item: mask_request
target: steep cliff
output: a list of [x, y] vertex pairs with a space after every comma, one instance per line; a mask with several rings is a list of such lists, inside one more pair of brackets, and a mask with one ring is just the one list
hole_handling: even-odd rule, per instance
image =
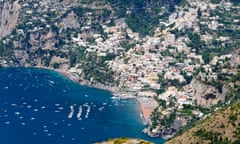
[[17, 23], [21, 7], [21, 6], [18, 1], [0, 1], [0, 39], [5, 36], [9, 34], [10, 34], [11, 31], [16, 27], [18, 23]]
[[226, 96], [227, 91], [224, 86], [230, 78], [240, 70], [240, 54], [239, 50], [240, 36], [239, 20], [240, 16], [240, 8], [238, 3], [224, 0], [130, 0], [123, 1], [109, 0], [49, 0], [13, 1], [1, 0], [0, 5], [0, 66], [39, 66], [65, 70], [77, 73], [81, 79], [86, 80], [91, 84], [98, 83], [114, 87], [121, 92], [138, 96], [149, 97], [157, 100], [159, 106], [151, 116], [152, 126], [148, 131], [158, 137], [162, 133], [172, 136], [176, 132], [193, 121], [201, 119], [210, 112], [215, 104], [220, 104], [230, 103], [234, 96]]
[[203, 143], [236, 143], [236, 144], [240, 142], [240, 124], [239, 126], [240, 120], [240, 111], [239, 113], [240, 107], [240, 102], [238, 101], [232, 105], [221, 110], [219, 110], [212, 115], [209, 116], [200, 123], [186, 132], [181, 135], [174, 138], [166, 143], [167, 144], [187, 144], [194, 143], [192, 144]]

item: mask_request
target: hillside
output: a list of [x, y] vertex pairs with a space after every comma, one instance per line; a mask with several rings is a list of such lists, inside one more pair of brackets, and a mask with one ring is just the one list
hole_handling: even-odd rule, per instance
[[[217, 108], [227, 105], [240, 98], [236, 87], [239, 83], [238, 75], [240, 71], [240, 5], [238, 0], [128, 0], [124, 1], [110, 0], [33, 0], [29, 1], [17, 0], [1, 0], [0, 5], [0, 67], [40, 67], [51, 68], [68, 73], [74, 73], [79, 82], [101, 88], [106, 88], [119, 96], [129, 96], [141, 99], [140, 104], [146, 106], [148, 114], [146, 119], [148, 127], [143, 131], [151, 136], [169, 138], [185, 127], [203, 119]], [[232, 82], [233, 78], [237, 80]]]
[[105, 142], [97, 143], [95, 144], [151, 144], [153, 143], [142, 140], [138, 139], [122, 138], [118, 138], [116, 139], [111, 139]]
[[213, 114], [207, 117], [202, 121], [198, 124], [186, 132], [181, 135], [174, 138], [166, 143], [167, 144], [187, 144], [193, 143], [191, 144], [202, 143], [236, 143], [234, 144], [240, 143], [240, 101], [238, 101], [233, 104], [225, 108], [218, 110]]

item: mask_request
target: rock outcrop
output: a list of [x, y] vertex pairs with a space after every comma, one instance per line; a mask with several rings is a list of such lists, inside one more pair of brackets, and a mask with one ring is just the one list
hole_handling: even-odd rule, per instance
[[[192, 94], [193, 103], [194, 101], [196, 105], [199, 105], [205, 107], [209, 107], [216, 104], [220, 101], [222, 101], [222, 103], [225, 99], [225, 95], [226, 97], [227, 90], [224, 89], [226, 88], [223, 88], [223, 92], [221, 94], [214, 86], [208, 85], [194, 78], [189, 85], [185, 86], [185, 90], [190, 92], [189, 93], [191, 96]], [[192, 91], [189, 91], [190, 90]]]
[[240, 107], [240, 102], [238, 101], [233, 104], [223, 109], [217, 111], [213, 114], [209, 116], [200, 123], [199, 123], [195, 126], [182, 134], [170, 140], [170, 141], [166, 142], [166, 144], [186, 144], [195, 143], [193, 144], [200, 143], [238, 143], [240, 142], [240, 138], [239, 136], [240, 132], [240, 128], [239, 124], [240, 120], [240, 115], [239, 111]]
[[13, 2], [7, 1], [0, 1], [0, 39], [5, 36], [9, 34], [10, 34], [11, 31], [16, 27], [20, 11], [21, 7], [21, 5], [19, 5], [18, 0]]

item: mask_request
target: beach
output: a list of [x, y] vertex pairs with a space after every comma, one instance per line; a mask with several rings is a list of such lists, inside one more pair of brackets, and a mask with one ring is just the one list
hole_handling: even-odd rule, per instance
[[157, 106], [158, 105], [156, 101], [152, 98], [148, 97], [138, 97], [136, 98], [139, 106], [139, 108], [141, 112], [142, 118], [145, 124], [148, 124], [150, 121], [151, 115], [154, 110]]
[[1, 131], [5, 131], [2, 135], [2, 143], [34, 143], [38, 144], [43, 143], [64, 143], [71, 144], [82, 143], [86, 144], [104, 140], [116, 137], [135, 137], [152, 140], [141, 132], [144, 127], [140, 117], [137, 103], [134, 99], [124, 100], [112, 99], [113, 95], [107, 91], [83, 86], [78, 83], [74, 83], [69, 80], [63, 75], [50, 70], [31, 68], [1, 68], [1, 76], [0, 90], [1, 94], [0, 101], [2, 108], [0, 112]]
[[80, 84], [80, 85], [84, 85], [95, 88], [106, 90], [112, 93], [114, 97], [118, 97], [121, 99], [126, 99], [133, 98], [137, 100], [138, 105], [141, 117], [144, 124], [148, 124], [150, 121], [151, 115], [154, 110], [158, 105], [156, 101], [151, 97], [135, 96], [135, 94], [134, 93], [120, 92], [118, 87], [107, 86], [103, 84], [97, 83], [91, 83], [90, 81], [81, 79], [80, 77], [77, 77], [75, 73], [67, 71], [61, 70], [57, 70], [71, 80]]
[[[57, 72], [72, 81], [75, 82], [80, 85], [84, 85], [88, 87], [97, 88], [97, 89], [93, 89], [91, 90], [96, 91], [98, 89], [105, 90], [110, 92], [109, 95], [113, 97], [110, 99], [131, 99], [128, 101], [135, 101], [135, 106], [131, 106], [131, 105], [126, 109], [126, 113], [130, 114], [132, 116], [126, 117], [132, 119], [136, 118], [132, 115], [138, 116], [136, 117], [141, 117], [141, 119], [138, 118], [139, 126], [141, 130], [136, 131], [139, 132], [139, 137], [145, 138], [143, 139], [148, 139], [152, 141], [152, 140], [140, 131], [144, 129], [145, 126], [143, 125], [147, 125], [151, 123], [151, 114], [157, 106], [157, 102], [155, 101], [153, 97], [139, 96], [137, 96], [136, 92], [132, 92], [124, 91], [115, 86], [115, 87], [110, 86], [95, 82], [93, 82], [86, 80], [79, 76], [78, 72], [74, 72], [64, 69], [55, 69], [43, 66], [31, 67], [26, 66], [21, 68], [29, 68], [27, 69], [36, 68], [51, 70]], [[162, 144], [162, 139], [158, 140], [155, 140], [161, 142]], [[103, 99], [105, 98], [101, 99], [100, 97], [99, 101], [105, 100]], [[137, 111], [134, 107], [137, 106]], [[136, 126], [134, 126], [134, 131], [136, 128]], [[124, 116], [123, 116], [123, 117], [127, 118]]]

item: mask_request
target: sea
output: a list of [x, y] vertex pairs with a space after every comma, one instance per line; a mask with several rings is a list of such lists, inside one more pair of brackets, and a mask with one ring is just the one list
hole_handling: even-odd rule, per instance
[[137, 103], [134, 99], [112, 99], [113, 95], [110, 92], [85, 86], [82, 86], [70, 80], [62, 74], [51, 70], [35, 68], [0, 68], [0, 144], [90, 144], [107, 140], [111, 138], [125, 137], [145, 139], [158, 144], [164, 143], [164, 140], [160, 138], [151, 138], [142, 133], [142, 129], [145, 127], [141, 119]]

